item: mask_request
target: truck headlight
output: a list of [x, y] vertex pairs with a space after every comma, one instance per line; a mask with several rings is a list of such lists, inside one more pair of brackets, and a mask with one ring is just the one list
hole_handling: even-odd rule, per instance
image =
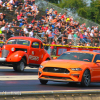
[[43, 68], [45, 66], [40, 65], [40, 68]]
[[79, 68], [71, 68], [71, 70], [76, 71], [81, 71], [83, 69]]
[[15, 51], [15, 48], [13, 47], [12, 46], [11, 51]]

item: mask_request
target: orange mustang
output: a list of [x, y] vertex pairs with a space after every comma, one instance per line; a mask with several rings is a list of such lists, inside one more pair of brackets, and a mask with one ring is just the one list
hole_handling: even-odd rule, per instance
[[100, 53], [89, 51], [68, 51], [64, 53], [56, 59], [55, 60], [51, 60], [42, 62], [39, 68], [38, 74], [39, 76], [39, 80], [41, 84], [45, 84], [49, 81], [63, 81], [61, 82], [65, 81], [70, 83], [74, 82], [78, 82], [82, 84], [82, 86], [89, 86], [90, 82], [100, 82]]
[[44, 48], [43, 44], [39, 39], [28, 37], [12, 37], [8, 39], [6, 43], [2, 48], [2, 51], [0, 53], [0, 64], [3, 65], [12, 66], [15, 71], [20, 71], [18, 72], [24, 71], [24, 68], [28, 65], [30, 67], [39, 67], [39, 66], [41, 63], [42, 62], [46, 60], [50, 60], [51, 58], [50, 56]]

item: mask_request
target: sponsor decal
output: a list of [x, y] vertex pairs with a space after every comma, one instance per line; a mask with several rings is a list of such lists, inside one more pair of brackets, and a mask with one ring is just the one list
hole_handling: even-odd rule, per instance
[[13, 57], [18, 57], [18, 54], [17, 54]]
[[42, 59], [43, 57], [43, 53], [41, 57]]
[[81, 50], [84, 51], [90, 51], [88, 50]]
[[34, 51], [32, 51], [32, 55], [34, 55]]
[[100, 53], [100, 47], [96, 48], [98, 47], [91, 48], [93, 47], [89, 48], [88, 48], [83, 47], [85, 48], [81, 47], [77, 48], [79, 47], [74, 48], [70, 47], [57, 47], [56, 54], [56, 56], [59, 56], [63, 53], [67, 51], [74, 51], [72, 50], [77, 51], [77, 50], [82, 51], [91, 51], [95, 52]]
[[70, 51], [78, 51], [78, 49], [70, 49]]
[[93, 52], [95, 52], [100, 53], [100, 50], [93, 50]]
[[38, 58], [40, 57], [36, 56], [29, 55], [29, 59], [31, 60], [38, 61], [40, 59]]

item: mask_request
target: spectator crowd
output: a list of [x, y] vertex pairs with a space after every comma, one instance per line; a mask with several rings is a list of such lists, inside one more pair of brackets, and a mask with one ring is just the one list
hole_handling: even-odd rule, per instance
[[[10, 22], [8, 22], [6, 14], [2, 13], [0, 13], [0, 37], [2, 37], [2, 41], [6, 41], [9, 38], [15, 36], [22, 36], [35, 37], [36, 34], [40, 37], [45, 44], [49, 44], [48, 43], [52, 44], [63, 45], [67, 45], [72, 46], [70, 45], [85, 46], [100, 46], [100, 31], [98, 30], [98, 26], [86, 27], [86, 23], [80, 24], [80, 22], [75, 20], [74, 19], [72, 16], [67, 15], [66, 11], [64, 14], [58, 13], [58, 11], [51, 7], [51, 8], [46, 7], [44, 14], [40, 16], [38, 20], [37, 21], [37, 16], [38, 16], [40, 12], [36, 4], [35, 5], [35, 0], [23, 0], [25, 1], [19, 0], [0, 0], [0, 9], [3, 9], [4, 7], [8, 10], [12, 12], [13, 11], [16, 16], [17, 17]], [[31, 16], [32, 20], [29, 22], [28, 20]], [[95, 42], [98, 41], [98, 43]]]

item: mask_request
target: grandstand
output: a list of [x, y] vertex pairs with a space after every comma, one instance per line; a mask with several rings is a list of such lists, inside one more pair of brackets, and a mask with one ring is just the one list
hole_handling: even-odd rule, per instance
[[[22, 0], [8, 0], [6, 1], [1, 3], [0, 14], [0, 39], [5, 42], [7, 39], [13, 36], [26, 36], [38, 38], [44, 42], [46, 44], [52, 44], [53, 40], [57, 45], [67, 45], [72, 46], [70, 45], [79, 46], [96, 46], [94, 47], [100, 46], [100, 36], [99, 25], [93, 22], [87, 21], [89, 20], [84, 20], [76, 15], [74, 15], [67, 11], [57, 7], [54, 5], [50, 4], [50, 3], [43, 0], [24, 0], [22, 3]], [[3, 20], [2, 18], [3, 15]]]

